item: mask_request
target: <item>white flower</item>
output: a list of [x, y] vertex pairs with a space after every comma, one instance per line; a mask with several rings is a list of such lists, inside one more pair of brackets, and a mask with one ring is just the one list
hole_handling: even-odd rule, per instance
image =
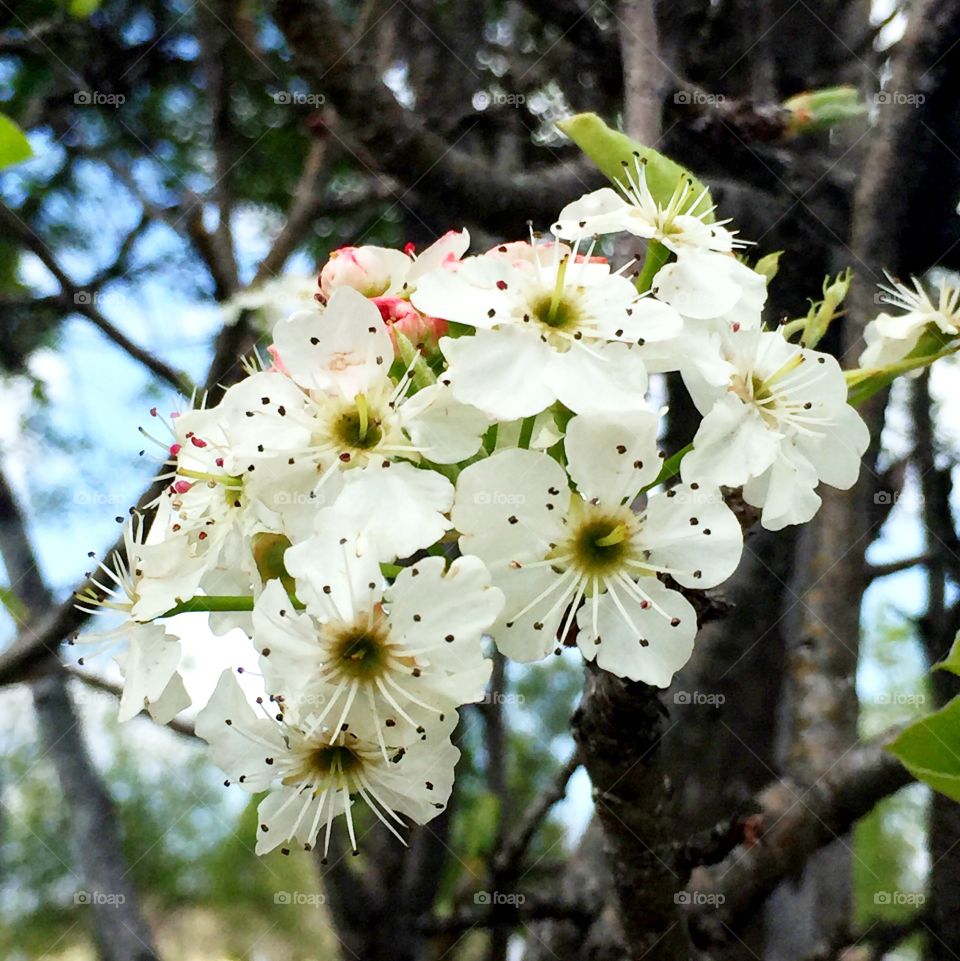
[[716, 585], [733, 573], [743, 546], [740, 526], [717, 492], [684, 485], [651, 498], [639, 513], [632, 506], [640, 491], [655, 480], [662, 464], [656, 445], [657, 417], [649, 412], [617, 415], [581, 415], [570, 420], [565, 443], [569, 474], [577, 489], [571, 494], [564, 469], [548, 455], [522, 450], [504, 451], [468, 467], [460, 474], [452, 518], [461, 535], [461, 549], [484, 559], [506, 597], [506, 607], [492, 634], [503, 653], [520, 661], [531, 661], [559, 648], [577, 621], [576, 641], [584, 655], [615, 674], [664, 687], [689, 658], [697, 628], [695, 611], [686, 599], [657, 579], [662, 573], [685, 587], [704, 588]]
[[[451, 792], [459, 752], [449, 739], [458, 718], [454, 710], [440, 718], [432, 715], [419, 717], [417, 725], [377, 726], [371, 714], [359, 713], [340, 731], [319, 730], [307, 733], [313, 725], [310, 711], [276, 699], [268, 712], [260, 697], [260, 715], [253, 709], [230, 670], [224, 672], [210, 701], [197, 717], [196, 732], [209, 743], [212, 759], [235, 782], [251, 793], [270, 790], [258, 807], [259, 828], [256, 849], [259, 855], [296, 839], [308, 851], [315, 845], [320, 829], [324, 829], [324, 857], [328, 850], [333, 819], [345, 814], [351, 847], [358, 850], [351, 806], [356, 798], [364, 802], [393, 834], [402, 840], [397, 828], [404, 826], [401, 814], [422, 825], [443, 810]], [[380, 746], [381, 740], [387, 742], [387, 758]]]
[[830, 355], [788, 343], [778, 332], [744, 331], [723, 336], [723, 356], [736, 370], [723, 389], [687, 377], [693, 400], [704, 417], [695, 436], [692, 450], [681, 463], [683, 481], [742, 488], [745, 501], [762, 509], [762, 525], [771, 531], [812, 519], [821, 502], [814, 489], [822, 482], [844, 490], [852, 486], [858, 477], [861, 458], [869, 442], [869, 430], [854, 409], [847, 404], [847, 386], [839, 363]]
[[443, 557], [428, 557], [401, 571], [385, 590], [376, 552], [355, 536], [342, 537], [334, 517], [317, 526], [324, 532], [285, 551], [285, 567], [296, 580], [296, 596], [306, 604], [306, 613], [299, 613], [278, 580], [270, 581], [257, 601], [253, 613], [254, 641], [259, 650], [267, 688], [318, 705], [311, 725], [318, 729], [325, 724], [336, 733], [354, 710], [371, 713], [377, 730], [385, 717], [413, 724], [411, 705], [437, 715], [482, 698], [492, 665], [481, 650], [481, 639], [503, 606], [503, 594], [491, 586], [489, 573], [477, 557], [459, 557], [446, 568]]
[[729, 221], [708, 223], [707, 218], [715, 208], [703, 206], [707, 191], [696, 194], [691, 182], [682, 178], [666, 205], [658, 203], [647, 186], [646, 159], [635, 157], [632, 171], [625, 161], [623, 173], [626, 183], [617, 182], [620, 193], [608, 187], [587, 194], [563, 208], [551, 232], [564, 240], [576, 240], [596, 235], [626, 232], [645, 239], [658, 241], [675, 253], [691, 249], [717, 251], [726, 253], [743, 244], [723, 225]]
[[162, 724], [190, 703], [178, 672], [181, 656], [181, 641], [162, 623], [152, 620], [194, 596], [200, 583], [204, 568], [187, 557], [184, 538], [175, 538], [146, 544], [146, 528], [140, 514], [133, 514], [123, 523], [123, 551], [115, 553], [109, 563], [99, 563], [100, 579], [92, 578], [93, 587], [79, 594], [77, 607], [88, 614], [122, 613], [127, 619], [117, 628], [85, 633], [73, 642], [91, 647], [91, 657], [121, 645], [117, 660], [124, 672], [126, 680], [120, 704], [119, 719], [126, 722], [146, 707]]
[[864, 368], [881, 367], [901, 361], [914, 349], [925, 330], [934, 328], [947, 338], [960, 337], [960, 288], [940, 285], [938, 303], [933, 302], [918, 279], [913, 278], [913, 289], [888, 277], [892, 287], [883, 287], [886, 302], [900, 310], [899, 314], [881, 313], [867, 325], [864, 334], [867, 345], [860, 358], [859, 365]]
[[226, 439], [225, 468], [229, 475], [242, 477], [244, 494], [267, 510], [277, 512], [295, 539], [309, 535], [315, 510], [355, 483], [362, 486], [350, 496], [352, 504], [364, 497], [367, 509], [386, 519], [379, 536], [384, 555], [405, 556], [434, 542], [449, 527], [443, 516], [452, 502], [453, 485], [439, 472], [417, 469], [420, 462], [455, 463], [473, 456], [489, 423], [481, 412], [455, 400], [449, 388], [435, 384], [410, 394], [411, 380], [406, 374], [396, 385], [389, 377], [393, 354], [389, 336], [377, 307], [351, 289], [337, 289], [325, 311], [313, 316], [298, 316], [278, 326], [276, 335], [286, 372], [257, 372], [229, 389], [218, 413]]
[[609, 265], [582, 258], [561, 244], [531, 247], [529, 259], [512, 255], [467, 258], [456, 271], [438, 270], [423, 276], [411, 301], [421, 312], [476, 328], [475, 337], [442, 338], [441, 349], [450, 366], [444, 381], [452, 384], [454, 397], [501, 421], [538, 414], [557, 400], [575, 412], [642, 406], [647, 374], [636, 346], [650, 340], [666, 339], [680, 330], [681, 320], [674, 310], [651, 298], [640, 298], [630, 279], [610, 272]]
[[78, 595], [78, 607], [87, 613], [98, 614], [120, 612], [137, 623], [146, 623], [194, 596], [203, 572], [201, 565], [191, 562], [185, 550], [185, 541], [174, 538], [162, 539], [153, 527], [148, 535], [143, 516], [135, 512], [125, 519], [122, 528], [123, 550], [113, 554], [109, 562], [98, 562], [98, 574], [91, 577], [92, 587]]

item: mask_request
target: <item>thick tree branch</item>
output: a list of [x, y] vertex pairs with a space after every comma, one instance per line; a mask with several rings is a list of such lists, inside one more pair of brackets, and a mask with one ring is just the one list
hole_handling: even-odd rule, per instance
[[759, 812], [753, 825], [756, 842], [736, 849], [728, 860], [710, 871], [696, 872], [690, 890], [694, 896], [690, 899], [691, 928], [696, 943], [703, 946], [725, 942], [728, 929], [736, 931], [782, 880], [800, 870], [815, 851], [846, 834], [857, 820], [869, 813], [878, 802], [912, 781], [911, 775], [885, 747], [896, 731], [860, 744], [839, 757], [822, 777], [808, 787], [787, 779], [773, 782], [756, 798]]
[[377, 75], [358, 64], [356, 47], [351, 47], [333, 9], [317, 0], [279, 0], [275, 17], [308, 81], [334, 104], [350, 133], [353, 143], [366, 150], [379, 169], [419, 192], [432, 194], [474, 214], [481, 223], [497, 233], [522, 234], [527, 219], [549, 224], [563, 203], [601, 184], [604, 179], [583, 161], [564, 162], [523, 170], [500, 170], [485, 158], [473, 156], [430, 129], [420, 125], [411, 113], [403, 109]]

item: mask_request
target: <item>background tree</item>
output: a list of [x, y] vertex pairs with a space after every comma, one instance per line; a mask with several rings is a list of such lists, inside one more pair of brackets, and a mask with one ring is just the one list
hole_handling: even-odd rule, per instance
[[[172, 408], [174, 393], [204, 384], [213, 394], [240, 374], [239, 359], [262, 339], [263, 321], [249, 308], [224, 316], [214, 306], [287, 270], [309, 274], [343, 243], [426, 243], [453, 223], [466, 225], [478, 247], [547, 226], [563, 204], [603, 180], [553, 126], [568, 111], [593, 110], [696, 171], [759, 255], [787, 250], [768, 302], [769, 321], [803, 315], [826, 274], [854, 267], [850, 309], [828, 347], [853, 360], [884, 268], [900, 275], [958, 268], [960, 143], [953, 92], [960, 63], [960, 3], [921, 0], [884, 9], [860, 2], [470, 2], [110, 3], [24, 2], [0, 12], [3, 110], [30, 133], [37, 158], [3, 174], [0, 249], [1, 358], [14, 428], [6, 431], [0, 536], [9, 580], [10, 644], [0, 658], [0, 682], [32, 685], [43, 755], [55, 765], [66, 801], [55, 822], [31, 826], [91, 888], [137, 880], [120, 912], [94, 911], [93, 930], [102, 957], [150, 957], [188, 874], [211, 904], [228, 879], [257, 870], [252, 855], [187, 836], [176, 858], [152, 838], [142, 772], [94, 765], [79, 741], [59, 646], [82, 624], [68, 594], [80, 571], [78, 538], [107, 546], [107, 521], [148, 488], [153, 463], [131, 463], [127, 409]], [[875, 399], [865, 412], [878, 444], [854, 493], [827, 492], [818, 520], [800, 533], [752, 531], [740, 571], [711, 607], [693, 660], [666, 694], [589, 671], [582, 698], [580, 669], [497, 671], [489, 702], [467, 713], [459, 737], [466, 757], [453, 810], [399, 848], [372, 822], [362, 856], [320, 866], [332, 930], [345, 958], [505, 957], [512, 936], [525, 958], [832, 958], [853, 942], [870, 958], [917, 934], [925, 958], [953, 958], [960, 949], [960, 818], [956, 804], [938, 795], [929, 809], [927, 902], [880, 918], [905, 855], [874, 814], [852, 843], [851, 826], [910, 778], [877, 740], [860, 742], [858, 678], [867, 588], [894, 576], [906, 619], [890, 649], [919, 641], [928, 664], [943, 658], [959, 626], [957, 536], [951, 512], [956, 443], [932, 399], [951, 400], [948, 374]], [[868, 110], [859, 120], [797, 135], [784, 100], [803, 91], [845, 83], [857, 87]], [[570, 852], [549, 813], [581, 760], [593, 779], [598, 816]], [[922, 494], [915, 516], [923, 537], [892, 537], [906, 551], [888, 563], [866, 561], [884, 549], [881, 530], [902, 492]], [[679, 450], [692, 436], [692, 410], [680, 382], [669, 381], [669, 447]], [[53, 780], [24, 781], [22, 753], [5, 768], [35, 819]], [[42, 895], [57, 871], [5, 849]], [[230, 887], [232, 905], [251, 903], [266, 917], [273, 874], [260, 891]], [[39, 902], [65, 938], [76, 916]], [[954, 693], [951, 675], [938, 673], [930, 696], [942, 703]], [[475, 895], [491, 890], [527, 897], [503, 905]], [[868, 665], [888, 679], [901, 671], [871, 656]], [[916, 820], [915, 800], [888, 817]], [[78, 853], [68, 858], [62, 834], [68, 825]], [[682, 703], [688, 692], [710, 695], [710, 704]], [[19, 822], [6, 805], [7, 838]], [[298, 924], [278, 915], [288, 937]]]

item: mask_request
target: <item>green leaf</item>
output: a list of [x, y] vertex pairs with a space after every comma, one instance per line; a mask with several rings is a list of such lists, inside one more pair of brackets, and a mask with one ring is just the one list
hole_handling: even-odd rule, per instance
[[768, 285], [775, 277], [779, 269], [779, 261], [784, 251], [775, 251], [759, 259], [754, 266], [754, 270], [766, 279]]
[[0, 589], [0, 602], [11, 616], [17, 623], [21, 623], [27, 619], [27, 612], [25, 607], [19, 598], [11, 588], [3, 586]]
[[888, 750], [895, 755], [914, 776], [934, 789], [956, 801], [960, 801], [960, 697], [954, 699], [942, 709], [909, 726], [889, 745]]
[[5, 114], [0, 114], [0, 169], [22, 162], [32, 156], [32, 150], [26, 137], [20, 128], [9, 118]]
[[692, 189], [691, 196], [696, 202], [688, 210], [702, 215], [706, 223], [714, 220], [712, 213], [707, 213], [713, 204], [705, 185], [679, 164], [653, 149], [608, 126], [600, 117], [593, 113], [581, 113], [558, 123], [559, 129], [570, 138], [611, 181], [627, 185], [624, 175], [624, 162], [631, 171], [637, 158], [646, 160], [646, 180], [651, 193], [658, 204], [667, 205], [683, 178], [689, 179]]
[[933, 665], [933, 669], [947, 670], [960, 677], [960, 634], [958, 634], [954, 642], [948, 655], [944, 660]]
[[68, 10], [71, 15], [78, 18], [87, 18], [99, 9], [100, 5], [100, 0], [68, 0]]

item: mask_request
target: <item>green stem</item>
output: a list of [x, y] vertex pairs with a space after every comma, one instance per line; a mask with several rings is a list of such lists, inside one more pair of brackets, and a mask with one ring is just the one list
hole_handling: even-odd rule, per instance
[[518, 447], [525, 450], [529, 448], [532, 438], [535, 422], [535, 416], [531, 416], [523, 419], [521, 426], [518, 442]]
[[693, 443], [687, 445], [665, 460], [663, 464], [660, 472], [655, 480], [644, 488], [641, 492], [642, 494], [656, 486], [665, 482], [678, 474], [683, 457], [693, 449]]
[[668, 261], [671, 255], [669, 250], [659, 241], [651, 240], [648, 243], [644, 262], [641, 270], [635, 281], [636, 288], [640, 293], [644, 293], [650, 289], [655, 275]]
[[166, 618], [185, 613], [204, 612], [247, 612], [253, 610], [254, 600], [253, 596], [237, 595], [205, 595], [194, 597], [187, 601], [182, 602], [159, 616]]

